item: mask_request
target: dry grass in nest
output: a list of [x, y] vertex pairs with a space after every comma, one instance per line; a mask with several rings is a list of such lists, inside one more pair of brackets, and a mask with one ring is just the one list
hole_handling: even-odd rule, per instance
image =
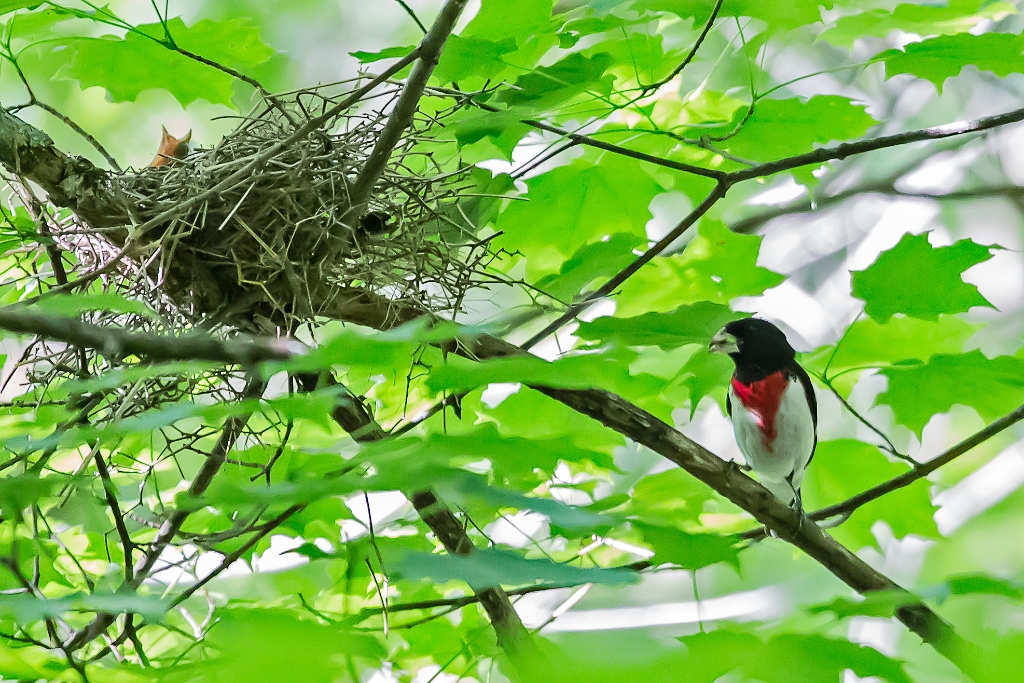
[[[362, 215], [349, 215], [349, 191], [387, 119], [381, 111], [398, 92], [392, 89], [374, 109], [346, 110], [281, 150], [238, 181], [179, 212], [164, 226], [141, 238], [148, 243], [147, 272], [190, 320], [262, 333], [289, 331], [320, 316], [345, 320], [345, 306], [355, 292], [369, 292], [385, 301], [440, 313], [457, 313], [467, 291], [487, 279], [483, 266], [489, 255], [486, 242], [476, 239], [477, 229], [455, 203], [474, 186], [466, 167], [455, 157], [454, 145], [430, 140], [443, 115], [418, 115], [395, 150]], [[182, 205], [225, 180], [341, 99], [318, 90], [307, 90], [265, 102], [213, 148], [192, 152], [185, 159], [122, 177], [122, 190], [133, 206], [138, 224]]]

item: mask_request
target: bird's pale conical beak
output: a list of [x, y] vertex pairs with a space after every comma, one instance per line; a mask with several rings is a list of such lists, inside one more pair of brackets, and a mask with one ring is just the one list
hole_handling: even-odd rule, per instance
[[738, 347], [736, 338], [732, 335], [726, 332], [724, 328], [717, 332], [711, 341], [708, 348], [710, 353], [718, 353], [727, 354], [738, 353]]

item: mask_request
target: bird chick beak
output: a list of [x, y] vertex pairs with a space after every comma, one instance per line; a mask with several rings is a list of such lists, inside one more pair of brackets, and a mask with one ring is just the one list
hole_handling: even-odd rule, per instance
[[739, 352], [736, 338], [732, 335], [726, 332], [724, 328], [717, 332], [711, 341], [708, 348], [709, 352], [714, 353], [730, 354]]

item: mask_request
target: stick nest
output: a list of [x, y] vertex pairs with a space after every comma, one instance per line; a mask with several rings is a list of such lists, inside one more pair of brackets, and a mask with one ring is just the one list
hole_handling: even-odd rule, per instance
[[476, 186], [469, 169], [456, 158], [453, 143], [438, 142], [434, 135], [450, 111], [428, 115], [419, 113], [394, 150], [367, 203], [350, 210], [350, 191], [388, 118], [384, 112], [398, 90], [385, 93], [381, 106], [347, 108], [262, 160], [268, 150], [335, 106], [342, 98], [316, 88], [266, 100], [213, 148], [193, 151], [183, 159], [121, 177], [120, 186], [139, 226], [162, 215], [170, 216], [132, 239], [135, 256], [162, 294], [174, 302], [186, 318], [261, 333], [293, 332], [298, 325], [322, 317], [345, 320], [355, 298], [368, 296], [397, 310], [410, 308], [455, 315], [468, 290], [488, 279], [484, 266], [492, 256], [471, 221], [455, 204]]

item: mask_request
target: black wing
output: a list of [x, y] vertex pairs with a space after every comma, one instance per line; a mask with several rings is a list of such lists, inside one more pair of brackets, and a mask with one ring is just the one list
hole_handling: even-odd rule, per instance
[[727, 413], [730, 418], [732, 417], [731, 395], [727, 388], [726, 405]]
[[808, 460], [808, 466], [813, 458], [817, 443], [817, 431], [818, 415], [816, 395], [808, 373], [797, 363], [794, 360], [790, 365], [789, 369], [800, 381], [804, 389], [806, 398], [810, 408], [814, 429], [814, 443], [811, 456]]

